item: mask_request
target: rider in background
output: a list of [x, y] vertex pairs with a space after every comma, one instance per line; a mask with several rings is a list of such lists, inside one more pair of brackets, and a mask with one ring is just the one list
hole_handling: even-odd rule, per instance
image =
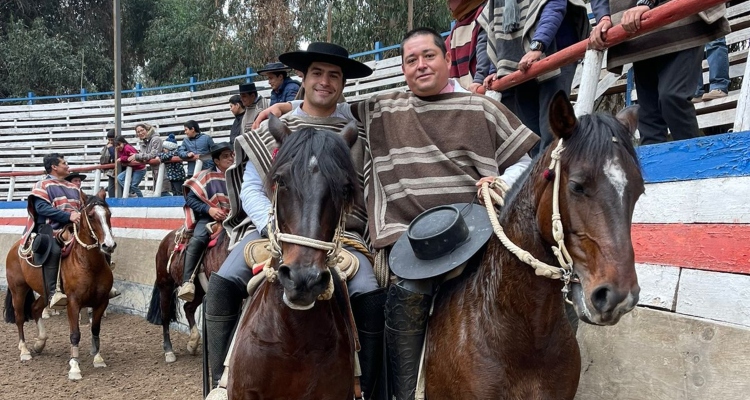
[[58, 233], [62, 228], [71, 223], [78, 223], [80, 219], [82, 206], [80, 189], [65, 179], [69, 174], [69, 168], [64, 156], [58, 153], [52, 153], [45, 156], [43, 160], [45, 171], [47, 175], [44, 179], [36, 183], [28, 199], [29, 220], [23, 237], [24, 243], [32, 232], [38, 234], [34, 240], [34, 264], [42, 264], [43, 276], [47, 292], [45, 296], [49, 301], [50, 309], [64, 309], [67, 304], [67, 296], [56, 287], [60, 262], [61, 248], [53, 234]]
[[205, 170], [185, 182], [184, 188], [186, 201], [184, 208], [186, 217], [185, 226], [186, 231], [192, 231], [192, 236], [186, 248], [184, 257], [183, 282], [179, 289], [177, 296], [188, 303], [194, 300], [195, 288], [193, 281], [195, 271], [209, 242], [210, 234], [205, 225], [213, 221], [223, 221], [229, 214], [229, 204], [225, 176], [225, 170], [234, 163], [234, 153], [228, 143], [224, 142], [211, 146], [210, 155], [215, 165], [210, 169]]

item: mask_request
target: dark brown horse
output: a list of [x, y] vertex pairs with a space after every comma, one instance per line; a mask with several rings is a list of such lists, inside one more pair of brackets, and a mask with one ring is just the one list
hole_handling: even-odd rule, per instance
[[[176, 322], [178, 317], [176, 306], [177, 300], [175, 289], [182, 284], [184, 261], [183, 252], [172, 255], [175, 245], [175, 237], [178, 230], [173, 230], [164, 237], [160, 244], [155, 258], [156, 268], [156, 277], [147, 317], [148, 322], [163, 326], [163, 346], [166, 363], [176, 362], [176, 357], [173, 351], [169, 329], [171, 322]], [[190, 336], [187, 346], [188, 353], [195, 356], [200, 343], [200, 335], [196, 326], [195, 313], [202, 302], [205, 294], [203, 287], [196, 278], [196, 292], [193, 301], [185, 303], [183, 307], [190, 331]], [[227, 236], [225, 230], [221, 229], [214, 246], [207, 249], [202, 261], [203, 269], [206, 278], [210, 277], [210, 274], [217, 271], [229, 254]], [[172, 260], [168, 272], [167, 267], [171, 256]]]
[[[522, 262], [493, 236], [484, 253], [478, 255], [463, 278], [448, 283], [441, 288], [429, 326], [426, 350], [426, 394], [428, 399], [573, 399], [576, 393], [580, 371], [580, 355], [575, 336], [564, 315], [563, 281], [535, 275], [534, 269]], [[615, 118], [608, 115], [594, 115], [577, 118], [565, 95], [558, 93], [551, 106], [550, 121], [552, 130], [563, 143], [559, 181], [559, 207], [564, 233], [564, 242], [573, 260], [572, 301], [579, 318], [585, 322], [600, 325], [613, 325], [637, 304], [639, 292], [631, 240], [631, 223], [635, 203], [644, 190], [644, 184], [631, 139], [637, 120], [635, 109], [626, 109]], [[554, 174], [546, 171], [558, 141], [553, 143], [535, 162], [530, 171], [511, 193], [500, 216], [500, 222], [509, 238], [536, 258], [550, 265], [559, 266], [550, 246], [558, 246], [552, 235], [553, 186]]]
[[[105, 192], [100, 192], [100, 196], [85, 197], [82, 193], [82, 200], [85, 205], [81, 213], [81, 222], [75, 227], [71, 253], [61, 261], [60, 272], [67, 297], [67, 313], [70, 330], [71, 354], [68, 378], [73, 381], [82, 379], [78, 361], [80, 336], [79, 321], [79, 312], [84, 306], [93, 308], [91, 327], [93, 363], [95, 367], [107, 367], [99, 351], [100, 341], [99, 337], [101, 320], [109, 302], [109, 293], [113, 283], [113, 276], [104, 254], [111, 254], [116, 245], [111, 232], [110, 223], [111, 214], [105, 199]], [[6, 272], [10, 294], [6, 298], [6, 322], [16, 322], [19, 334], [19, 346], [21, 361], [31, 360], [31, 354], [26, 345], [23, 327], [24, 321], [31, 319], [35, 320], [38, 328], [38, 336], [33, 346], [34, 351], [40, 353], [46, 345], [47, 335], [41, 318], [42, 312], [47, 303], [41, 269], [32, 266], [19, 255], [20, 241], [9, 250], [6, 260]], [[33, 291], [42, 295], [34, 301]]]
[[330, 246], [336, 242], [344, 212], [351, 206], [358, 192], [357, 178], [348, 149], [358, 139], [355, 125], [348, 125], [340, 135], [331, 132], [306, 128], [292, 134], [274, 117], [268, 125], [281, 146], [265, 183], [273, 202], [275, 223], [270, 229], [271, 242], [279, 246], [280, 253], [270, 266], [276, 279], [262, 284], [251, 299], [238, 328], [229, 367], [228, 395], [233, 399], [295, 399], [340, 400], [353, 398], [355, 339], [349, 321], [348, 299], [342, 283], [327, 265], [336, 257], [336, 250], [295, 244], [293, 239], [312, 239]]

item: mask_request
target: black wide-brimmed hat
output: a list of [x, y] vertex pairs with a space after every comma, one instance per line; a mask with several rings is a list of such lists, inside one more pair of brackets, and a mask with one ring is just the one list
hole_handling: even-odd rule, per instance
[[75, 178], [80, 178], [82, 181], [86, 179], [87, 175], [79, 173], [80, 172], [73, 172], [64, 178], [64, 179], [70, 182]]
[[312, 62], [321, 62], [336, 65], [341, 67], [344, 78], [349, 79], [366, 77], [372, 74], [372, 69], [366, 65], [358, 61], [349, 58], [349, 53], [345, 48], [331, 43], [323, 42], [312, 42], [308, 46], [306, 51], [297, 51], [285, 53], [279, 56], [280, 61], [290, 67], [300, 71], [305, 71]]
[[251, 82], [252, 83], [248, 83], [240, 84], [239, 87], [239, 94], [246, 93], [257, 93], [257, 89], [255, 84]]
[[479, 204], [467, 203], [459, 203], [450, 205], [436, 207], [425, 211], [412, 221], [406, 231], [393, 246], [389, 258], [390, 268], [397, 276], [407, 279], [422, 279], [434, 277], [450, 271], [464, 263], [481, 249], [491, 236], [493, 231], [486, 209]]
[[231, 144], [228, 142], [222, 142], [220, 143], [216, 143], [211, 146], [208, 154], [200, 155], [200, 159], [204, 161], [219, 158], [221, 154], [224, 150], [233, 150]]
[[285, 63], [279, 62], [270, 62], [272, 63], [267, 63], [264, 67], [256, 71], [259, 75], [265, 72], [285, 72], [289, 70], [289, 67], [284, 64]]
[[33, 260], [35, 265], [42, 265], [47, 259], [51, 250], [51, 239], [52, 241], [54, 232], [51, 226], [46, 224], [43, 224], [39, 226], [37, 234], [32, 243]]

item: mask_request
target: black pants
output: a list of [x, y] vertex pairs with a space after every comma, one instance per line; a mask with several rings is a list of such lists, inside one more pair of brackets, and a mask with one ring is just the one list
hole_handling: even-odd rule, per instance
[[639, 107], [639, 122], [638, 126], [641, 138], [641, 144], [645, 145], [666, 142], [668, 129], [674, 140], [682, 140], [696, 137], [700, 135], [695, 108], [691, 101], [698, 83], [697, 79], [703, 55], [703, 46], [693, 48], [633, 63], [634, 76]]
[[174, 196], [184, 196], [184, 191], [183, 189], [184, 181], [170, 181], [171, 191]]

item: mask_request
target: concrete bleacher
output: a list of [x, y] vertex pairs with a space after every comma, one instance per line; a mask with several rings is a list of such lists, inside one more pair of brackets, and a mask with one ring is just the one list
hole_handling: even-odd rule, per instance
[[[42, 157], [49, 152], [58, 152], [64, 155], [72, 167], [90, 167], [98, 164], [100, 152], [105, 143], [104, 137], [107, 130], [114, 127], [114, 100], [72, 101], [50, 104], [0, 106], [0, 172], [42, 171]], [[142, 121], [154, 126], [162, 138], [173, 132], [180, 143], [183, 138], [183, 123], [192, 119], [199, 123], [203, 132], [210, 135], [218, 142], [227, 140], [234, 117], [229, 110], [228, 99], [237, 89], [236, 84], [212, 89], [122, 98], [122, 132], [131, 143], [136, 145], [134, 126]], [[358, 101], [378, 93], [407, 89], [399, 56], [366, 63], [375, 70], [371, 76], [347, 82], [344, 94], [349, 101]], [[730, 78], [742, 77], [747, 61], [748, 49], [747, 42], [750, 37], [750, 2], [746, 1], [728, 8], [728, 14], [733, 32], [726, 37], [729, 45], [740, 43], [741, 49], [730, 54]], [[699, 126], [705, 128], [731, 125], [735, 118], [739, 91], [731, 91], [728, 97], [696, 104]], [[40, 175], [15, 178], [12, 196], [8, 196], [12, 179], [0, 176], [0, 197], [18, 200], [25, 198]], [[627, 65], [623, 74], [618, 76], [602, 70], [596, 96], [625, 93]], [[141, 186], [148, 194], [153, 188], [152, 174], [148, 173]], [[257, 83], [261, 95], [268, 96], [270, 89], [264, 80]], [[90, 178], [84, 182], [84, 190], [92, 191], [94, 181]], [[704, 60], [704, 81], [708, 82], [707, 64]], [[574, 92], [580, 81], [580, 72], [574, 81]], [[635, 102], [638, 96], [632, 90], [631, 97]]]

